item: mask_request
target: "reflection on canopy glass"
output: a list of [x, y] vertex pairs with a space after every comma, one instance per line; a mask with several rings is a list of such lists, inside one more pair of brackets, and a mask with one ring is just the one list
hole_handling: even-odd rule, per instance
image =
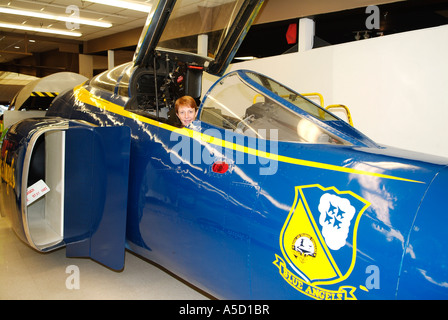
[[[192, 1], [180, 0], [177, 1], [160, 41], [158, 46], [163, 48], [179, 50], [192, 53], [198, 53], [198, 35], [207, 35], [207, 56], [213, 58], [219, 50], [228, 31], [244, 1], [242, 0], [221, 0], [207, 1], [199, 6], [195, 3], [188, 3]], [[184, 36], [179, 38], [179, 34]]]
[[[266, 139], [277, 139], [281, 141], [287, 141], [307, 143], [336, 144], [350, 144], [342, 139], [330, 133], [313, 122], [286, 107], [276, 100], [274, 95], [271, 97], [249, 85], [236, 73], [231, 73], [222, 79], [209, 93], [205, 99], [200, 117], [200, 120], [221, 128], [228, 129], [246, 135]], [[287, 100], [304, 111], [321, 120], [326, 121], [340, 120], [295, 92], [272, 80], [256, 73], [246, 72], [247, 76], [273, 93]]]

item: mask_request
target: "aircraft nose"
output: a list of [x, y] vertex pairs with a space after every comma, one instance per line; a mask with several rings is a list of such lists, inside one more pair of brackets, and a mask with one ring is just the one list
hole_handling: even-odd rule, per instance
[[403, 261], [397, 297], [401, 299], [448, 299], [448, 238], [446, 235], [448, 223], [448, 167], [444, 167], [440, 172], [436, 174], [433, 180], [429, 186], [422, 200], [417, 212], [414, 224], [411, 230]]

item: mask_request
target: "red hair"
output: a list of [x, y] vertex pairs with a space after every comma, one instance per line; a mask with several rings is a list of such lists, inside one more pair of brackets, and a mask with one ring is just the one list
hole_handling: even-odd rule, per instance
[[194, 108], [196, 112], [198, 109], [198, 107], [195, 100], [190, 96], [184, 96], [179, 98], [178, 98], [175, 103], [175, 112], [178, 113], [178, 110], [180, 106], [189, 106], [190, 108]]

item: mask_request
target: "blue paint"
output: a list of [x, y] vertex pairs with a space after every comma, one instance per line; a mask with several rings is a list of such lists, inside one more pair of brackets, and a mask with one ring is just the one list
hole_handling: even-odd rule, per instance
[[[56, 99], [44, 119], [18, 123], [8, 132], [2, 152], [2, 168], [15, 167], [15, 187], [7, 177], [2, 179], [2, 209], [7, 211], [20, 238], [28, 242], [22, 219], [22, 195], [26, 187], [22, 185], [23, 165], [30, 139], [37, 130], [67, 123], [66, 176], [74, 185], [66, 184], [65, 239], [59, 246], [67, 245], [67, 255], [89, 256], [115, 269], [122, 269], [125, 248], [157, 263], [218, 298], [241, 299], [442, 299], [448, 298], [446, 240], [443, 229], [447, 219], [443, 194], [447, 186], [446, 159], [381, 146], [351, 126], [271, 79], [247, 70], [236, 71], [220, 78], [201, 99], [198, 119], [189, 128], [177, 129], [163, 108], [174, 104], [175, 96], [196, 92], [197, 86], [187, 87], [184, 79], [200, 80], [190, 67], [208, 68], [202, 58], [158, 48], [153, 54], [160, 59], [156, 72], [165, 80], [169, 70], [177, 70], [172, 82], [161, 89], [159, 110], [146, 110], [152, 97], [142, 96], [136, 85], [141, 79], [148, 80], [154, 73], [149, 58], [147, 66], [127, 64], [116, 77], [117, 84], [110, 92], [99, 86], [98, 78]], [[239, 130], [263, 124], [269, 129], [274, 122], [278, 129], [280, 141], [258, 138], [249, 132]], [[296, 118], [320, 134], [319, 139], [306, 142], [287, 140], [300, 132]], [[263, 97], [263, 102], [246, 104], [244, 95], [234, 87]], [[237, 114], [238, 109], [250, 107], [254, 117], [239, 115], [238, 121], [224, 113]], [[212, 166], [224, 163], [229, 167], [225, 172], [216, 172]], [[125, 79], [129, 79], [129, 90], [124, 93], [119, 89]], [[287, 90], [288, 95], [277, 95], [278, 90]], [[88, 177], [92, 184], [82, 183]]]

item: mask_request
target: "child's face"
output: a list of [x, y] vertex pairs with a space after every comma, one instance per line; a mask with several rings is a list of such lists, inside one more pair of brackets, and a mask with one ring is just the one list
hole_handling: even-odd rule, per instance
[[184, 105], [180, 105], [182, 106], [179, 106], [177, 115], [184, 127], [185, 126], [186, 126], [192, 122], [196, 118], [197, 112], [194, 108], [189, 107], [191, 106]]

